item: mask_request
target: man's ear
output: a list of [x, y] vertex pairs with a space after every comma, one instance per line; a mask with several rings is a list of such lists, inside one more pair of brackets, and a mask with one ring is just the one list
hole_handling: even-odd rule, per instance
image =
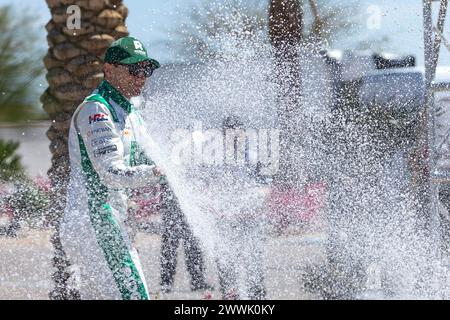
[[104, 76], [105, 78], [109, 78], [111, 74], [111, 70], [113, 67], [113, 65], [108, 63], [105, 63], [103, 66], [103, 70]]

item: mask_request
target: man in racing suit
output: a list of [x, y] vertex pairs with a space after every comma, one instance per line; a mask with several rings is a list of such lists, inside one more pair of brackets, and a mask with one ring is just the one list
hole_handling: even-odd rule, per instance
[[144, 153], [137, 141], [144, 133], [142, 119], [129, 99], [140, 94], [146, 80], [159, 65], [157, 61], [149, 58], [146, 50], [140, 41], [130, 36], [115, 41], [106, 52], [104, 69], [105, 79], [93, 93], [77, 108], [72, 117], [69, 135], [69, 148], [71, 172], [67, 196], [67, 205], [61, 225], [61, 239], [63, 247], [75, 269], [78, 289], [82, 299], [148, 299], [149, 295], [138, 256], [125, 229], [125, 224], [127, 209], [127, 189], [138, 188], [157, 183], [161, 173]]

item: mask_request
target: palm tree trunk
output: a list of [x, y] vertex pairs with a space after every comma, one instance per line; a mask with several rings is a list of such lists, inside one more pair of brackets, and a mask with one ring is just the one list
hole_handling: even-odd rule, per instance
[[[61, 246], [59, 231], [60, 219], [65, 206], [65, 201], [69, 170], [68, 137], [71, 116], [75, 109], [83, 100], [99, 83], [103, 77], [102, 69], [103, 65], [102, 58], [106, 50], [113, 41], [128, 34], [125, 22], [128, 12], [127, 8], [122, 4], [122, 0], [46, 0], [52, 16], [46, 27], [48, 34], [47, 38], [49, 47], [48, 53], [44, 59], [49, 87], [41, 97], [41, 101], [52, 122], [47, 134], [50, 141], [50, 150], [52, 154], [52, 165], [48, 173], [52, 183], [52, 200], [48, 220], [55, 229], [55, 233], [52, 238], [55, 253], [53, 264], [56, 270], [53, 276], [55, 287], [50, 294], [50, 299], [75, 299], [80, 297], [76, 291], [68, 288], [67, 281], [70, 276], [68, 269], [69, 263]], [[76, 5], [80, 9], [81, 17], [81, 29], [71, 29], [69, 22], [73, 13], [67, 8], [72, 5]]]
[[293, 166], [297, 152], [295, 147], [299, 145], [297, 139], [300, 134], [296, 131], [297, 126], [295, 123], [295, 109], [299, 107], [301, 89], [299, 51], [299, 47], [303, 38], [302, 34], [303, 24], [303, 11], [301, 1], [297, 0], [271, 0], [269, 7], [269, 36], [274, 51], [276, 62], [275, 74], [280, 88], [278, 95], [278, 113], [280, 133], [280, 167], [276, 179], [279, 185], [286, 187], [294, 185], [297, 181], [301, 180], [300, 173]]

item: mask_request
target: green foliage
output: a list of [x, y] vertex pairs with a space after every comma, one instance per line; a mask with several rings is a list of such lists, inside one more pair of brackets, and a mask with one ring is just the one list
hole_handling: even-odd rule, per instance
[[30, 221], [44, 217], [48, 209], [49, 203], [48, 195], [39, 188], [35, 183], [28, 179], [15, 181], [16, 192], [10, 195], [7, 200], [9, 205], [13, 208], [16, 219]]
[[24, 169], [20, 161], [20, 157], [16, 153], [19, 146], [18, 142], [0, 140], [0, 183], [13, 183], [15, 192], [7, 196], [4, 200], [14, 211], [14, 221], [26, 220], [29, 221], [35, 220], [39, 218], [43, 218], [48, 209], [49, 202], [48, 195], [39, 186], [26, 176]]
[[16, 154], [19, 144], [18, 142], [0, 140], [0, 183], [9, 183], [14, 185], [14, 193], [7, 196], [4, 200], [14, 211], [14, 221], [18, 221], [22, 220], [31, 221], [38, 219], [43, 218], [48, 209], [49, 201], [47, 193], [34, 182], [26, 176], [24, 169], [20, 161], [20, 156]]
[[16, 152], [19, 146], [18, 142], [9, 141], [5, 141], [0, 138], [0, 181], [9, 181], [13, 179], [20, 178], [24, 177], [24, 170], [20, 161], [20, 156], [17, 155]]
[[0, 121], [13, 121], [30, 120], [42, 117], [37, 110], [38, 103], [37, 94], [33, 84], [38, 77], [43, 74], [44, 68], [42, 61], [43, 55], [43, 51], [39, 50], [37, 44], [38, 37], [36, 33], [37, 29], [34, 22], [37, 19], [32, 14], [26, 11], [15, 12], [10, 6], [4, 6], [0, 8], [0, 117]]

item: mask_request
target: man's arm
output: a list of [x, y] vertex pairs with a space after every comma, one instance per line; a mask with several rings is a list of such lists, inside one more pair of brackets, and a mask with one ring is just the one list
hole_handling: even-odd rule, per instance
[[124, 147], [121, 138], [121, 132], [117, 130], [114, 124], [112, 115], [106, 106], [97, 102], [88, 102], [79, 113], [75, 119], [77, 126], [85, 145], [90, 160], [96, 172], [98, 173], [101, 180], [106, 186], [113, 188], [135, 188], [144, 187], [157, 182], [159, 178], [155, 175], [155, 165], [141, 165], [132, 167], [124, 161]]

